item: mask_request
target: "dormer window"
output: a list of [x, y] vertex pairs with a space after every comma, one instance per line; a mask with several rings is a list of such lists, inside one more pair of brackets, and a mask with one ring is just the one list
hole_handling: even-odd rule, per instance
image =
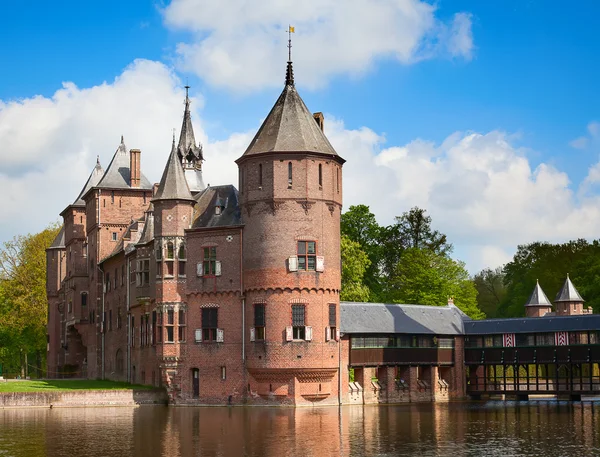
[[220, 215], [222, 211], [221, 206], [216, 206], [215, 209], [215, 215]]

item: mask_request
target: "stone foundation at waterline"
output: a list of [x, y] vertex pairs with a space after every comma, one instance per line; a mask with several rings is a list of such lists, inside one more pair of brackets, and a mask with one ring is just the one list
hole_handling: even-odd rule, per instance
[[44, 408], [65, 407], [88, 407], [111, 406], [129, 406], [163, 404], [167, 404], [167, 396], [164, 389], [154, 389], [152, 390], [96, 390], [37, 392], [14, 392], [0, 393], [0, 409], [7, 408], [36, 407]]

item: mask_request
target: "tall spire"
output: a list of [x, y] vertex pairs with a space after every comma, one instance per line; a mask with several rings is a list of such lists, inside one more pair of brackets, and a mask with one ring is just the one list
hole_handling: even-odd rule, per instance
[[191, 119], [189, 91], [190, 86], [186, 84], [185, 89], [186, 89], [185, 106], [183, 121], [178, 146], [177, 144], [176, 153], [185, 172], [186, 179], [190, 190], [195, 193], [204, 189], [204, 185], [202, 177], [202, 170], [203, 153], [202, 146], [196, 144], [194, 132]]
[[193, 201], [185, 176], [182, 166], [177, 156], [177, 150], [174, 143], [173, 145], [158, 188], [152, 201], [167, 200], [189, 200]]
[[292, 62], [291, 53], [292, 46], [291, 41], [291, 33], [295, 33], [295, 28], [289, 25], [288, 30], [288, 59], [286, 71], [286, 77], [285, 86], [294, 86], [294, 79]]

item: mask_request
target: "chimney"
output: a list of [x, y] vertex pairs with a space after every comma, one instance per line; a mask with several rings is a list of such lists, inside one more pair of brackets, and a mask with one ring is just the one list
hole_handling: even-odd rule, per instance
[[319, 126], [322, 131], [324, 131], [324, 116], [322, 112], [317, 112], [313, 114], [313, 117]]
[[448, 304], [449, 306], [453, 306], [454, 304], [454, 297], [448, 297]]
[[130, 187], [135, 188], [140, 188], [140, 162], [141, 150], [137, 149], [130, 149]]

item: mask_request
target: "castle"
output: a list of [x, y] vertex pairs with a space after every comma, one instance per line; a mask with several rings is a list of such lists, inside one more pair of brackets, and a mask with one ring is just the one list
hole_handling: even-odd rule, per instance
[[[48, 332], [47, 375], [110, 379], [166, 387], [171, 403], [332, 404], [446, 399], [465, 396], [480, 380], [495, 359], [483, 357], [478, 351], [515, 344], [514, 322], [506, 318], [501, 330], [471, 320], [452, 304], [442, 307], [374, 304], [340, 303], [341, 270], [340, 243], [343, 158], [338, 155], [323, 133], [324, 115], [310, 112], [296, 90], [291, 60], [287, 62], [285, 87], [245, 152], [236, 160], [239, 170], [238, 189], [231, 185], [205, 187], [202, 175], [203, 150], [194, 137], [187, 92], [179, 141], [172, 144], [159, 185], [154, 185], [141, 173], [141, 150], [126, 148], [123, 138], [105, 171], [98, 162], [77, 198], [62, 211], [63, 227], [47, 253]], [[539, 318], [552, 308], [538, 284], [527, 306], [530, 325], [515, 331], [535, 333], [560, 331], [574, 316], [562, 317], [556, 329], [556, 319]], [[584, 314], [583, 301], [568, 279], [559, 306], [560, 314]], [[584, 331], [588, 344], [596, 344], [597, 315], [568, 329], [578, 334]], [[600, 353], [592, 358], [592, 379]], [[534, 322], [552, 322], [546, 330]]]

